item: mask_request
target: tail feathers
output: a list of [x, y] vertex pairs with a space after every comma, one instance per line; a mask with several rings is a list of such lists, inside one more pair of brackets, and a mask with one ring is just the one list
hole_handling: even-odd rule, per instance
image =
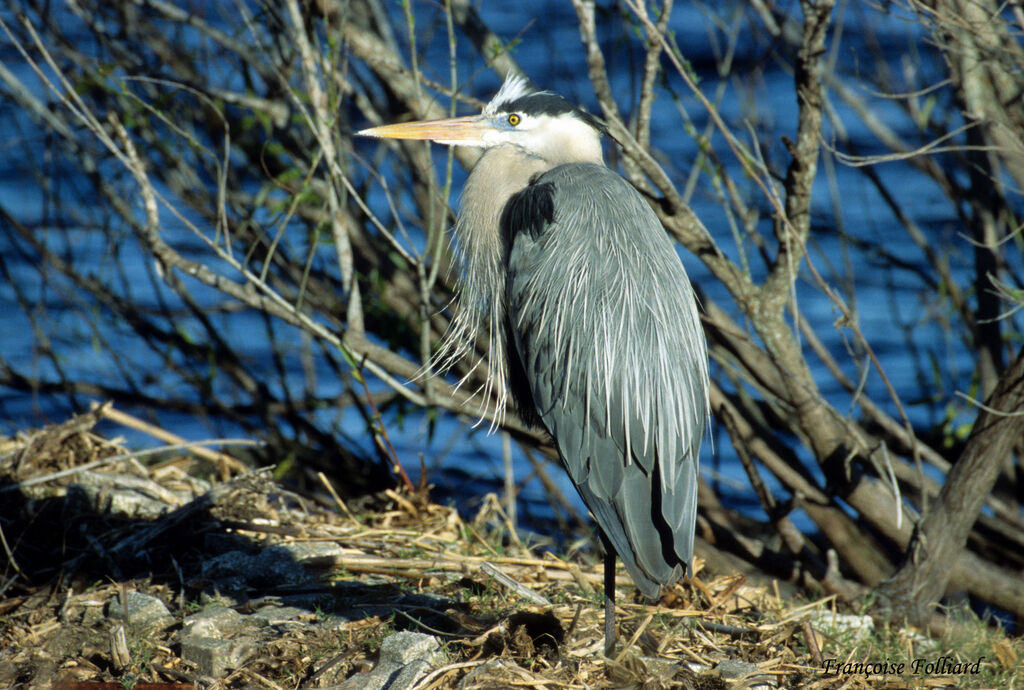
[[[662, 587], [676, 583], [684, 573], [684, 566], [680, 563], [669, 565], [659, 556], [650, 563], [651, 559], [641, 567], [637, 560], [637, 556], [630, 545], [630, 541], [623, 526], [624, 522], [610, 502], [596, 497], [584, 484], [579, 489], [584, 502], [589, 507], [606, 538], [622, 561], [635, 584], [648, 599], [655, 600], [661, 597]], [[650, 532], [657, 538], [657, 532], [651, 528]]]

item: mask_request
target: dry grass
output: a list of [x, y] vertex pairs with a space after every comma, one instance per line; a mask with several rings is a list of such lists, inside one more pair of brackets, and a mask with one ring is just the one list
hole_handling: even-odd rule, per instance
[[[602, 657], [601, 572], [596, 564], [566, 561], [521, 543], [509, 530], [497, 499], [488, 499], [473, 521], [466, 521], [452, 508], [431, 503], [427, 492], [382, 494], [362, 507], [345, 505], [330, 488], [301, 497], [274, 483], [264, 471], [210, 486], [195, 475], [216, 476], [215, 465], [178, 452], [145, 465], [124, 448], [91, 431], [101, 411], [0, 443], [0, 481], [17, 489], [0, 493], [6, 567], [0, 586], [0, 687], [48, 687], [53, 680], [103, 680], [123, 683], [174, 681], [210, 688], [281, 688], [326, 687], [373, 666], [381, 641], [397, 630], [425, 631], [442, 639], [446, 661], [420, 682], [420, 687], [671, 688], [743, 688], [769, 682], [778, 686], [816, 688], [1009, 687], [1022, 685], [1022, 641], [967, 614], [954, 618], [944, 639], [930, 640], [882, 623], [863, 636], [816, 616], [835, 605], [831, 599], [806, 602], [781, 596], [777, 587], [755, 587], [732, 574], [705, 572], [698, 557], [695, 577], [669, 590], [656, 606], [642, 600], [622, 571], [618, 611], [620, 650], [613, 660]], [[181, 660], [176, 631], [185, 617], [219, 600], [247, 614], [254, 603], [220, 596], [214, 583], [203, 579], [203, 565], [216, 556], [206, 549], [224, 539], [237, 540], [253, 553], [271, 546], [322, 542], [340, 547], [331, 555], [301, 561], [315, 575], [301, 590], [318, 601], [297, 624], [261, 631], [256, 655], [223, 678], [203, 679]], [[114, 599], [130, 589], [158, 597], [178, 622], [158, 634], [126, 634], [127, 658], [111, 644], [116, 627], [106, 612]], [[911, 673], [913, 659], [936, 660], [942, 657], [971, 661], [984, 657], [978, 674]], [[118, 498], [131, 490], [167, 506], [163, 516], [153, 519], [120, 515]], [[834, 664], [905, 662], [905, 673], [822, 672], [828, 659]], [[249, 596], [285, 598], [298, 591], [279, 584]], [[747, 661], [745, 677], [729, 677], [728, 663]], [[85, 480], [101, 488], [84, 497], [80, 487]], [[410, 597], [422, 595], [437, 604], [408, 604]]]

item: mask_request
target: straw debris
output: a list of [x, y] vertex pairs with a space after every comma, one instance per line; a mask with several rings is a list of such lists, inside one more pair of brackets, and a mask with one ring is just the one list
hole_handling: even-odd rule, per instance
[[[326, 476], [314, 489], [296, 492], [274, 481], [268, 469], [252, 471], [221, 481], [219, 464], [183, 450], [145, 457], [95, 432], [101, 409], [0, 443], [0, 521], [6, 565], [0, 585], [0, 687], [43, 688], [57, 681], [112, 681], [128, 688], [142, 682], [176, 682], [200, 688], [365, 688], [386, 675], [394, 688], [713, 688], [1006, 687], [1020, 679], [1021, 640], [965, 615], [943, 639], [933, 639], [839, 608], [834, 597], [812, 601], [782, 597], [779, 587], [754, 585], [735, 573], [709, 573], [698, 557], [695, 577], [667, 591], [657, 605], [644, 601], [621, 573], [619, 648], [614, 659], [602, 657], [601, 571], [598, 559], [566, 561], [508, 532], [501, 502], [490, 496], [470, 522], [452, 508], [431, 503], [427, 490], [386, 492], [362, 503], [344, 499]], [[931, 674], [910, 670], [916, 658]]]

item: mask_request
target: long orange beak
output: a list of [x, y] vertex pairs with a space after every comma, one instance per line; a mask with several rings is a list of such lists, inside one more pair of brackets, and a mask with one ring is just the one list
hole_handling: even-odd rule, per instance
[[484, 132], [489, 129], [485, 120], [479, 116], [467, 116], [458, 118], [424, 121], [416, 121], [382, 126], [361, 130], [356, 135], [382, 138], [412, 140], [428, 140], [447, 145], [482, 145]]

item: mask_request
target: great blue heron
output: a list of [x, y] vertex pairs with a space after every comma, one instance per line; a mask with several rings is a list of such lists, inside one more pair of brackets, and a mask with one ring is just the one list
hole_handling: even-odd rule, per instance
[[691, 568], [697, 498], [698, 456], [709, 408], [707, 352], [693, 291], [681, 262], [653, 211], [631, 184], [604, 165], [601, 142], [603, 123], [552, 92], [533, 92], [522, 77], [509, 77], [480, 115], [375, 127], [358, 134], [383, 138], [431, 140], [442, 144], [484, 148], [463, 189], [455, 231], [461, 258], [460, 310], [455, 325], [455, 344], [486, 330], [491, 342], [488, 378], [501, 391], [510, 390], [521, 419], [542, 426], [552, 435], [565, 468], [599, 526], [605, 543], [605, 652], [614, 646], [614, 559], [617, 552], [640, 591], [653, 600]]

